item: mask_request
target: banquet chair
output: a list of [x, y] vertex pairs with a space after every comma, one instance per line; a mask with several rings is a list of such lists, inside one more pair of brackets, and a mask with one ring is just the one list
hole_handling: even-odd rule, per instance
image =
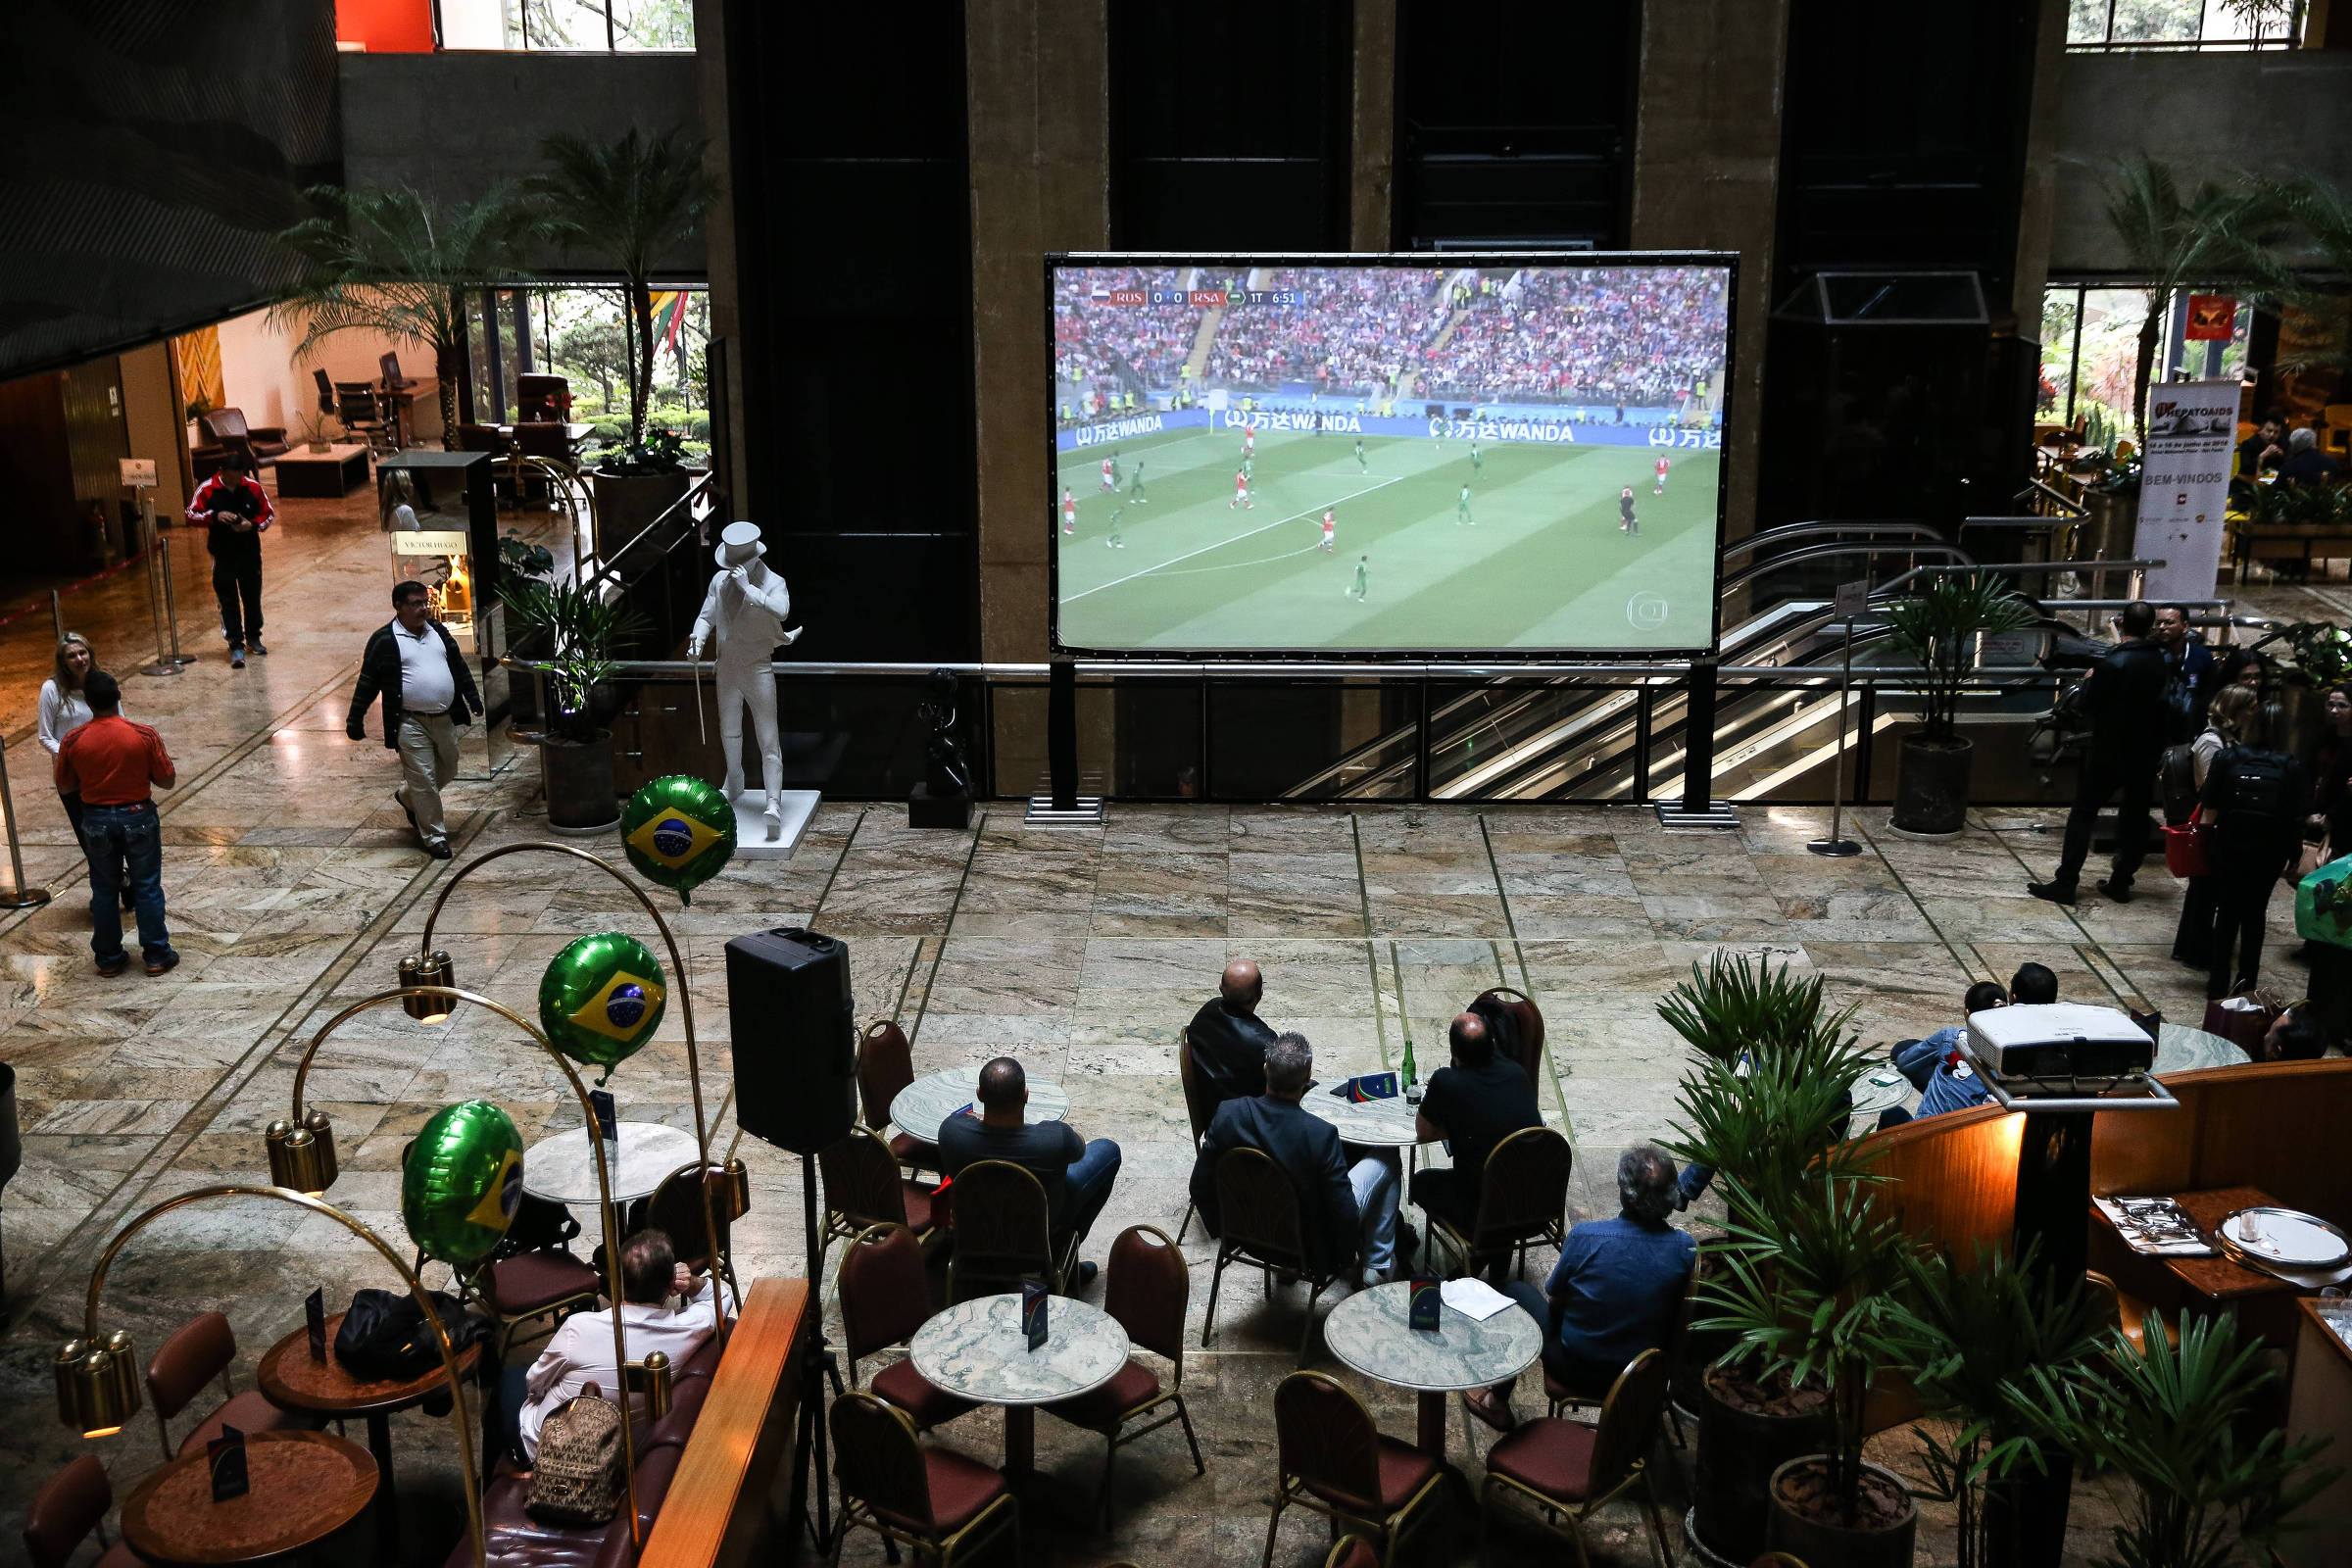
[[1473, 1011], [1486, 1003], [1497, 1004], [1509, 1013], [1516, 1032], [1514, 1058], [1533, 1083], [1539, 1082], [1538, 1069], [1544, 1038], [1544, 1025], [1542, 1013], [1536, 1003], [1524, 993], [1509, 987], [1494, 987], [1484, 992], [1470, 1004]]
[[[236, 1355], [236, 1345], [225, 1316], [216, 1309], [192, 1318], [168, 1338], [147, 1366], [146, 1386], [167, 1459], [200, 1450], [227, 1425], [245, 1432], [275, 1430], [315, 1430], [321, 1424], [318, 1418], [278, 1407], [257, 1389], [235, 1394], [227, 1372]], [[217, 1377], [226, 1397], [174, 1447], [168, 1423], [184, 1409]]]
[[[1178, 1245], [1154, 1227], [1138, 1225], [1125, 1231], [1114, 1241], [1105, 1268], [1103, 1310], [1124, 1329], [1133, 1345], [1171, 1361], [1174, 1373], [1165, 1388], [1151, 1367], [1132, 1356], [1108, 1382], [1085, 1394], [1045, 1406], [1048, 1413], [1107, 1439], [1099, 1493], [1104, 1528], [1109, 1524], [1111, 1471], [1117, 1447], [1172, 1422], [1180, 1420], [1199, 1475], [1206, 1471], [1182, 1394], [1184, 1320], [1189, 1298], [1189, 1271]], [[1127, 1423], [1157, 1415], [1146, 1424], [1125, 1431]]]
[[886, 1144], [870, 1128], [855, 1127], [842, 1139], [817, 1153], [826, 1207], [820, 1247], [834, 1239], [849, 1240], [877, 1223], [907, 1227], [926, 1247], [938, 1236], [942, 1214], [933, 1189], [904, 1178]]
[[1369, 1543], [1359, 1536], [1350, 1534], [1341, 1538], [1333, 1546], [1325, 1561], [1324, 1568], [1378, 1568], [1379, 1557]]
[[[858, 1385], [858, 1362], [890, 1347], [906, 1344], [931, 1316], [931, 1292], [920, 1245], [904, 1225], [873, 1225], [847, 1243], [837, 1276], [837, 1293], [851, 1388]], [[869, 1392], [906, 1414], [919, 1433], [976, 1408], [975, 1403], [939, 1388], [919, 1372], [908, 1355], [876, 1372]]]
[[[866, 1125], [880, 1135], [891, 1123], [891, 1110], [897, 1096], [914, 1081], [908, 1041], [895, 1019], [878, 1019], [868, 1025], [858, 1042], [857, 1068], [860, 1104]], [[902, 1131], [886, 1139], [893, 1159], [912, 1171], [941, 1170], [937, 1145]]]
[[871, 1529], [882, 1537], [892, 1556], [902, 1544], [941, 1568], [950, 1568], [1011, 1530], [1014, 1561], [1021, 1560], [1018, 1503], [1002, 1473], [953, 1449], [922, 1444], [906, 1414], [867, 1393], [849, 1392], [835, 1397], [828, 1416], [842, 1507], [827, 1560], [837, 1563], [842, 1544], [852, 1528]]
[[496, 1324], [495, 1349], [502, 1361], [518, 1326], [539, 1318], [561, 1319], [573, 1311], [596, 1307], [602, 1289], [599, 1271], [570, 1252], [568, 1244], [580, 1234], [580, 1224], [564, 1205], [525, 1193], [521, 1196], [514, 1218], [489, 1258], [466, 1272], [459, 1279], [464, 1298], [486, 1311]]
[[30, 1568], [65, 1568], [83, 1541], [96, 1531], [101, 1549], [91, 1568], [140, 1568], [143, 1561], [122, 1540], [107, 1544], [103, 1522], [113, 1503], [112, 1489], [103, 1464], [94, 1453], [84, 1452], [51, 1476], [34, 1495], [24, 1517], [23, 1536]]
[[[1188, 1027], [1180, 1029], [1177, 1054], [1180, 1082], [1191, 1130], [1193, 1151], [1197, 1153], [1217, 1108], [1197, 1085]], [[1196, 1206], [1190, 1196], [1177, 1237], [1180, 1244], [1196, 1211]]]
[[1310, 1287], [1299, 1349], [1299, 1360], [1305, 1361], [1314, 1330], [1315, 1299], [1342, 1274], [1316, 1267], [1308, 1259], [1298, 1197], [1283, 1169], [1263, 1151], [1244, 1146], [1225, 1152], [1214, 1170], [1223, 1223], [1202, 1334], [1203, 1348], [1212, 1342], [1216, 1303], [1225, 1267], [1236, 1260], [1257, 1264], [1264, 1272], [1268, 1296], [1276, 1279], [1300, 1281]]
[[[709, 1267], [724, 1279], [740, 1311], [742, 1291], [731, 1262], [731, 1222], [736, 1218], [734, 1187], [722, 1166], [705, 1166], [693, 1160], [666, 1175], [647, 1201], [643, 1225], [659, 1229], [670, 1238], [676, 1258], [698, 1273]], [[708, 1221], [697, 1171], [710, 1192]], [[712, 1223], [716, 1228], [715, 1238], [709, 1229]]]
[[1608, 1395], [1596, 1425], [1546, 1417], [1524, 1423], [1490, 1446], [1480, 1493], [1480, 1561], [1486, 1562], [1493, 1518], [1502, 1501], [1514, 1495], [1533, 1505], [1544, 1528], [1569, 1538], [1581, 1564], [1591, 1564], [1582, 1527], [1602, 1505], [1630, 1493], [1639, 1492], [1654, 1546], [1666, 1568], [1672, 1568], [1672, 1558], [1647, 1463], [1666, 1396], [1669, 1367], [1663, 1352], [1652, 1348], [1631, 1361]]
[[1296, 1370], [1279, 1385], [1273, 1397], [1278, 1453], [1277, 1488], [1260, 1568], [1270, 1566], [1283, 1511], [1294, 1504], [1327, 1515], [1335, 1531], [1352, 1524], [1382, 1544], [1380, 1568], [1393, 1564], [1398, 1540], [1423, 1504], [1439, 1492], [1447, 1472], [1435, 1455], [1379, 1432], [1369, 1412], [1350, 1392], [1326, 1374]]
[[1429, 1220], [1431, 1240], [1459, 1258], [1462, 1273], [1474, 1273], [1482, 1262], [1500, 1263], [1515, 1259], [1515, 1271], [1524, 1272], [1528, 1247], [1541, 1243], [1557, 1248], [1565, 1244], [1565, 1197], [1573, 1163], [1573, 1151], [1558, 1131], [1540, 1126], [1520, 1129], [1493, 1146], [1483, 1169], [1474, 1220], [1467, 1234], [1438, 1210], [1423, 1205]]
[[1078, 1237], [1056, 1238], [1052, 1235], [1050, 1205], [1041, 1181], [1029, 1169], [1009, 1161], [990, 1159], [967, 1164], [945, 1190], [950, 1196], [949, 1227], [955, 1236], [948, 1273], [948, 1300], [952, 1304], [980, 1296], [1017, 1290], [1023, 1281], [1042, 1280], [1053, 1295], [1064, 1294], [1064, 1282], [1075, 1270]]

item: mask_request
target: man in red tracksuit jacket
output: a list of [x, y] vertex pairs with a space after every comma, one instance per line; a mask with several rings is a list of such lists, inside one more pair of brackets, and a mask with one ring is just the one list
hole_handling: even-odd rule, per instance
[[262, 557], [260, 535], [270, 527], [274, 513], [266, 491], [244, 471], [246, 459], [232, 454], [215, 476], [200, 484], [186, 511], [188, 522], [208, 527], [208, 551], [213, 559], [213, 583], [220, 609], [223, 635], [229, 647], [232, 667], [243, 669], [247, 651], [263, 656], [270, 652], [262, 642]]

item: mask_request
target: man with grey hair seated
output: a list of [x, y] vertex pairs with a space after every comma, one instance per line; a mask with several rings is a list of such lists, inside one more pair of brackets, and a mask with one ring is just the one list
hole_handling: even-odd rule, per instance
[[2292, 430], [2287, 437], [2287, 455], [2276, 467], [2280, 483], [2323, 485], [2341, 475], [2344, 466], [2340, 461], [2318, 445], [2317, 432], [2308, 426]]
[[1191, 1195], [1211, 1236], [1223, 1234], [1216, 1172], [1217, 1161], [1230, 1150], [1249, 1146], [1264, 1152], [1282, 1168], [1298, 1197], [1306, 1253], [1311, 1264], [1336, 1276], [1359, 1271], [1363, 1284], [1385, 1283], [1395, 1272], [1400, 1167], [1394, 1152], [1362, 1152], [1351, 1163], [1332, 1124], [1304, 1109], [1300, 1102], [1312, 1077], [1312, 1052], [1304, 1037], [1292, 1031], [1277, 1036], [1264, 1052], [1265, 1094], [1224, 1102], [1203, 1137], [1190, 1184]]
[[[1605, 1394], [1628, 1363], [1643, 1351], [1663, 1346], [1675, 1322], [1697, 1250], [1692, 1237], [1667, 1223], [1677, 1206], [1678, 1172], [1674, 1161], [1652, 1146], [1625, 1150], [1618, 1162], [1617, 1175], [1622, 1213], [1617, 1218], [1588, 1221], [1573, 1227], [1544, 1293], [1521, 1279], [1507, 1282], [1504, 1291], [1546, 1329], [1542, 1355], [1546, 1370], [1566, 1387], [1597, 1396]], [[1509, 1402], [1516, 1380], [1462, 1395], [1465, 1406], [1489, 1425], [1506, 1432], [1517, 1423]]]

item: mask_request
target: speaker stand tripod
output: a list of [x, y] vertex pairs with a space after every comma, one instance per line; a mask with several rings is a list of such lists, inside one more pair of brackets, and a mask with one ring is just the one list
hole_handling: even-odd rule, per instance
[[[824, 1399], [827, 1382], [835, 1398], [844, 1393], [838, 1363], [823, 1331], [821, 1300], [812, 1316], [814, 1343], [805, 1362], [795, 1446], [795, 1463], [789, 1530], [808, 1523], [815, 1549], [821, 1554], [829, 1549], [831, 1529], [827, 1470], [827, 1428]], [[802, 1153], [806, 1250], [811, 1288], [817, 1288], [822, 1278], [822, 1254], [817, 1197], [817, 1171], [813, 1154]], [[808, 1508], [810, 1476], [814, 1476], [814, 1513], [812, 1518]]]

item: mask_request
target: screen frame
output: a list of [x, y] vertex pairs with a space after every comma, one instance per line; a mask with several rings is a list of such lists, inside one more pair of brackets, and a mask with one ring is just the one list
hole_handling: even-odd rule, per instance
[[[1042, 258], [1044, 346], [1049, 374], [1044, 470], [1048, 488], [1043, 514], [1046, 540], [1048, 643], [1050, 655], [1098, 662], [1164, 663], [1336, 664], [1555, 664], [1566, 662], [1679, 665], [1718, 656], [1722, 632], [1722, 564], [1728, 518], [1729, 434], [1740, 400], [1738, 368], [1740, 254], [1732, 251], [1694, 250], [1613, 251], [1479, 249], [1438, 252], [1281, 252], [1048, 251]], [[1267, 268], [1430, 268], [1544, 267], [1558, 269], [1636, 267], [1720, 267], [1727, 271], [1725, 358], [1722, 373], [1724, 445], [1719, 450], [1707, 644], [1701, 647], [1640, 649], [1554, 647], [1375, 649], [1102, 648], [1064, 641], [1060, 625], [1057, 448], [1050, 386], [1056, 346], [1054, 295], [1055, 271], [1065, 268], [1153, 266]]]

